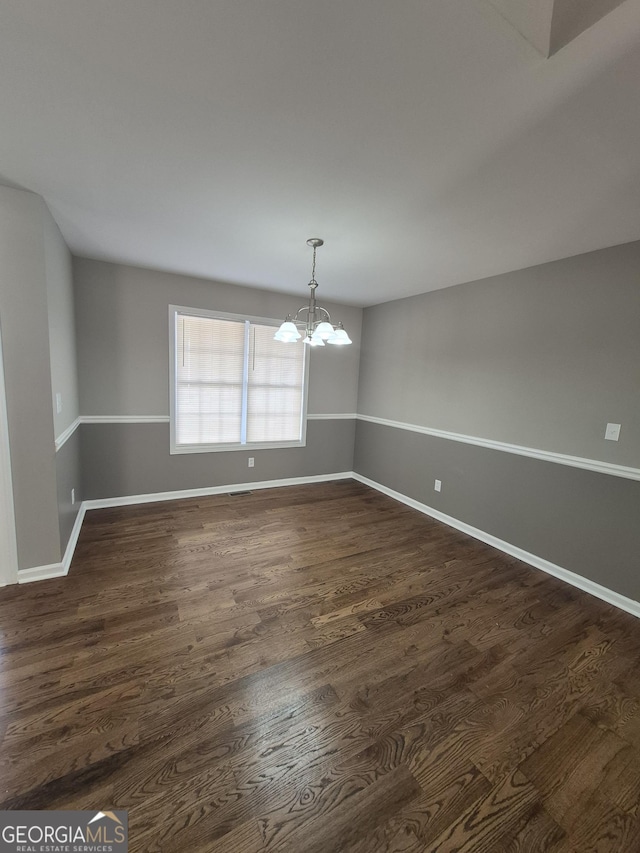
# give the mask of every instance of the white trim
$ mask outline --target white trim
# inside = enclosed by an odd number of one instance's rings
[[[574,456],[463,434],[356,413],[321,413],[306,415],[307,420],[341,420],[354,419],[405,430],[527,457],[633,480],[640,481],[640,468],[620,465],[597,460]],[[94,415],[92,416],[80,416],[56,441],[56,451],[62,446],[81,423],[168,423],[171,418],[167,415],[136,415],[124,416]],[[250,449],[248,445],[240,449]]]
[[[55,448],[56,452],[69,440],[81,423],[81,419],[77,417],[70,426],[65,429],[55,440]]]
[[[55,447],[56,453],[70,439],[80,425],[84,423],[93,424],[109,423],[113,424],[152,423],[170,423],[170,415],[91,415],[77,417],[72,424],[55,439]],[[307,414],[307,420],[329,420],[356,419],[357,415],[353,413],[337,413],[335,414]],[[299,442],[294,443],[283,443],[278,447],[297,447],[302,446]],[[184,450],[180,452],[202,452],[202,448],[199,446],[193,450]],[[243,445],[240,449],[261,449],[256,446]],[[269,449],[273,449],[275,445],[269,444],[263,446]],[[219,448],[223,451],[228,448]]]
[[[86,511],[94,509],[165,501],[228,493],[233,491],[256,490],[314,483],[353,479],[442,522],[559,579],[635,616],[640,618],[640,603],[518,547],[385,486],[353,471],[332,474],[225,485],[195,489],[86,501],[81,504],[63,559],[60,563],[20,570],[17,581],[21,583],[65,576],[68,572]]]
[[[171,420],[168,415],[92,415],[88,416],[79,416],[79,423],[90,423],[94,424],[105,423],[167,423]]]
[[[602,461],[574,456],[523,446],[462,434],[366,415],[358,414],[357,419],[363,421],[429,435],[446,439],[546,461],[634,480],[640,480],[640,468],[630,467]]]
[[[83,505],[87,510],[99,508],[106,508],[197,497],[224,494],[228,492],[265,489],[349,479],[353,477],[352,471],[331,474],[252,482],[246,482],[194,489],[109,498],[85,501]]]
[[[357,419],[357,415],[354,413],[321,413],[317,414],[307,414],[307,420],[340,420]]]
[[[18,570],[18,583],[20,584],[52,579],[66,576],[67,572],[64,570],[63,563],[57,563]]]
[[[70,439],[80,425],[84,423],[96,424],[107,423],[168,423],[170,419],[169,416],[159,415],[92,415],[88,416],[78,416],[69,427],[62,432],[55,440],[55,447],[56,453]]]
[[[11,456],[6,400],[6,392],[1,332],[0,335],[0,586],[12,584],[16,581],[18,568],[17,545],[12,477]]]
[[[354,472],[352,478],[396,500],[471,536],[542,571],[555,577],[639,618],[640,618],[640,603],[560,566],[494,536],[387,487],[366,477]]]
[[[249,452],[261,450],[268,450],[288,448],[295,448],[306,447],[306,440],[303,442],[298,441],[288,442],[248,442],[244,444],[195,445],[177,445],[171,451],[171,455],[191,454],[216,452],[229,452],[244,451]]]
[[[62,562],[18,570],[18,583],[24,583],[61,577],[66,576],[69,570],[86,511],[86,501],[80,505],[64,555]]]
[[[96,500],[83,501],[78,512],[65,552],[62,562],[18,570],[17,575],[18,584],[67,576],[69,570],[79,535],[85,515],[88,510],[157,502],[220,494],[236,491],[255,490],[349,479],[353,478],[353,471],[267,481],[249,482],[186,490],[138,495]]]
[[[251,443],[246,441],[247,393],[250,349],[249,342],[251,325],[269,326],[277,330],[281,322],[275,319],[213,311],[209,309],[194,309],[170,304],[168,308],[169,312],[169,346],[170,362],[169,391],[170,413],[169,417],[170,429],[169,454],[174,455],[196,453],[248,451],[266,449],[306,447],[307,412],[309,381],[309,365],[310,361],[308,348],[302,348],[302,400],[299,423],[299,439],[275,442],[264,441]],[[178,367],[177,360],[178,322],[179,316],[188,317],[199,317],[243,323],[245,328],[244,349],[243,385],[241,441],[230,444],[211,443],[189,444],[178,444],[177,439],[177,403]]]
[[[84,415],[78,417],[56,440],[56,449],[64,444],[81,423],[166,423],[170,422],[170,415]],[[354,413],[345,413],[311,414],[311,413],[306,416],[308,420],[327,420],[356,419],[358,416]]]

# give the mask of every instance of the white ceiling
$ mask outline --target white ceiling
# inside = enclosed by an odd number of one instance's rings
[[[71,249],[78,254],[304,294],[311,267],[306,237],[322,236],[327,244],[318,254],[318,296],[359,305],[373,304],[640,238],[640,0],[628,0],[546,60],[485,0],[55,0],[0,0],[0,180],[38,192],[46,199]]]

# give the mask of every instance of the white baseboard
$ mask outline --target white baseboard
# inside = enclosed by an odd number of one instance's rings
[[[385,486],[353,471],[332,474],[225,485],[203,488],[85,501],[81,504],[62,562],[18,571],[18,582],[23,583],[67,576],[86,511],[93,509],[114,507],[223,494],[234,491],[255,490],[350,479],[354,479],[394,499],[479,540],[495,548],[639,618],[640,614],[640,603],[542,558]]]
[[[354,479],[398,501],[438,520],[536,568],[639,618],[640,618],[640,603],[573,572],[470,525],[359,474],[354,472],[352,475]]]
[[[48,580],[65,576],[69,570],[65,570],[63,562],[39,566],[18,570],[18,583],[21,584],[44,580]]]
[[[83,505],[86,510],[183,499],[222,494],[238,491],[256,490],[348,479],[354,477],[351,471],[331,474],[253,482],[248,482],[185,490],[155,493],[85,501]]]
[[[62,562],[18,570],[18,584],[63,577],[68,573],[85,515],[88,510],[183,499],[221,494],[235,491],[256,490],[350,479],[354,476],[352,471],[331,474],[235,484],[176,491],[127,496],[96,500],[83,501],[78,512]]]
[[[18,570],[18,583],[27,583],[35,581],[57,578],[66,576],[68,573],[82,525],[86,510],[84,501],[79,508],[65,552],[62,562]]]

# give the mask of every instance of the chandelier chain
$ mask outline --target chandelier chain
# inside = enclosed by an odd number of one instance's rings
[[[311,278],[311,282],[315,282],[315,278],[316,258],[316,246],[314,246],[313,249],[312,273]]]

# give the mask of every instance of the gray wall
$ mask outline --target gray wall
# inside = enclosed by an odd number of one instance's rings
[[[169,415],[169,345],[168,304],[280,319],[306,302],[309,291],[303,281],[298,295],[290,295],[146,269],[79,258],[74,258],[74,268],[80,396],[82,415]],[[311,354],[309,413],[354,413],[356,409],[362,309],[324,302],[319,292],[319,303],[326,306],[336,320],[342,319],[354,343],[348,348],[328,347]],[[339,370],[340,382],[334,381]]]
[[[80,452],[80,431],[76,430],[56,453],[56,473],[58,514],[62,555],[67,545],[80,508],[80,503],[84,498],[82,487],[82,476]],[[75,492],[75,502],[71,503],[71,496],[72,488]]]
[[[60,558],[60,546],[51,386],[44,223],[49,214],[40,196],[0,185],[0,321],[2,325],[4,366],[19,567],[24,568],[57,562]]]
[[[79,384],[81,413],[86,416],[169,416],[169,304],[281,319],[304,303],[308,295],[306,286],[295,296],[76,257],[74,267]],[[354,420],[308,421],[306,448],[253,451],[255,469],[247,469],[247,451],[169,455],[169,424],[83,424],[81,430],[83,497],[91,499],[331,473],[353,469]],[[347,348],[328,347],[311,353],[308,410],[309,414],[353,414],[356,410],[362,309],[326,303],[336,321],[341,318],[355,344]]]
[[[48,213],[44,217],[44,228],[46,271],[46,282],[48,317],[52,407],[54,423],[54,431],[56,438],[75,421],[79,414],[79,405],[76,358],[76,340],[74,310],[74,300],[71,255],[54,220]],[[62,396],[62,412],[57,412],[55,395],[58,391]]]
[[[237,484],[249,484],[259,481],[330,474],[352,470],[355,420],[311,420],[307,426],[307,447],[270,450],[223,452],[169,455],[169,423],[138,424],[83,424],[80,429],[84,483],[84,494],[88,500]],[[247,458],[251,455],[255,460],[255,468],[248,469]]]
[[[629,244],[365,309],[358,412],[397,421],[640,468],[640,242]],[[607,421],[623,424],[619,443],[603,440]]]
[[[357,422],[355,470],[375,481],[538,556],[636,600],[640,600],[639,551],[640,483],[626,479],[371,423]],[[443,480],[442,493],[435,492],[433,487],[435,478]]]
[[[0,186],[0,302],[19,563],[24,568],[59,561],[79,508],[70,504],[71,487],[84,498],[106,498],[353,470],[474,526],[635,599],[640,599],[637,559],[639,549],[640,483],[381,425],[337,419],[309,421],[307,447],[255,452],[256,468],[246,468],[247,451],[169,456],[168,423],[86,423],[54,454],[54,440],[78,415],[136,416],[168,414],[168,303],[279,318],[305,301],[304,287],[298,297],[84,259],[74,260],[75,319],[70,302],[69,255],[40,197]],[[640,243],[636,243],[366,309],[359,366],[361,309],[328,305],[336,319],[342,318],[355,342],[353,348],[312,353],[309,408],[311,414],[361,414],[636,467],[640,466]],[[623,423],[620,443],[603,440],[606,421]],[[64,412],[54,416],[56,389],[63,392]],[[444,482],[441,495],[432,491],[435,476]],[[78,382],[75,377],[74,327],[78,351]]]
[[[623,0],[556,0],[553,4],[553,11],[550,38],[550,54],[552,55],[568,44],[580,34],[593,25],[623,2]]]
[[[53,413],[54,432],[56,439],[74,423],[79,414],[79,401],[77,375],[73,284],[71,255],[54,220],[47,211],[44,217],[45,266],[49,335],[49,346],[51,385],[51,405]],[[79,442],[78,436],[74,435],[56,452],[56,472],[58,511],[61,552],[65,551],[82,499]],[[56,393],[62,394],[62,412],[57,412]],[[75,503],[71,503],[71,489],[75,491]]]
[[[395,421],[640,468],[640,243],[634,243],[365,309],[358,413]],[[640,482],[497,451],[378,424],[358,422],[354,471],[559,565],[639,601]],[[619,444],[603,440],[607,421],[623,424]],[[442,494],[433,491],[435,477],[443,481]]]

